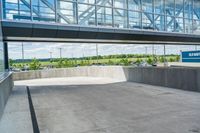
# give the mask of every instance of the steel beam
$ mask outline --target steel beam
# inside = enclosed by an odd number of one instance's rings
[[[8,43],[7,42],[3,42],[4,52],[4,60],[5,70],[8,71],[9,71],[9,63],[8,50]]]

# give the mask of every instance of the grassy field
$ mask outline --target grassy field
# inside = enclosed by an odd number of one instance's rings
[[[133,62],[137,62],[146,61],[150,59],[153,60],[153,57],[144,57],[140,58],[112,58],[96,59],[54,59],[50,61],[44,61],[36,60],[38,61],[34,63],[33,61],[21,62],[14,62],[11,65],[12,67],[17,68],[21,68],[25,66],[30,66],[30,64],[35,65],[39,65],[40,68],[49,67],[57,68],[66,67],[84,66],[97,64],[106,65],[129,65],[133,63]],[[177,61],[177,57],[179,56],[169,55],[167,57],[166,55],[166,60],[170,62],[173,61]],[[157,62],[161,62],[161,58],[163,58],[163,56],[156,56]],[[151,64],[150,62],[149,64]]]

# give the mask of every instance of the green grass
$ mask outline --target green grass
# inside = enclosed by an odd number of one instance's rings
[[[83,60],[79,59],[73,59],[75,60],[70,59],[69,58],[68,63],[72,65],[68,65],[70,66],[73,67],[71,66],[82,65],[90,65],[99,63],[102,64],[109,64],[109,62],[112,62],[114,64],[121,64],[121,62],[119,62],[123,59],[127,59],[130,62],[134,62],[139,59],[144,61],[144,60],[148,59],[144,57],[145,58],[119,58],[103,59],[99,59],[98,61],[95,59],[85,60],[87,59]],[[55,67],[59,67],[58,62],[59,61],[52,61],[54,62],[46,61],[40,61],[41,65],[41,67],[45,67],[52,66],[55,68]],[[20,68],[21,66],[30,65],[28,64],[32,62],[30,61],[31,62],[27,62],[21,63],[23,62],[17,63],[13,63],[13,66],[17,68]],[[175,58],[177,57],[175,56],[167,56],[166,58],[169,62],[170,58],[176,59]],[[157,56],[158,58],[162,56]],[[67,67],[66,65],[65,67]]]

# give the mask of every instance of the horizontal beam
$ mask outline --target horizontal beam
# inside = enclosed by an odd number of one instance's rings
[[[145,43],[166,44],[177,44],[181,45],[188,44],[195,45],[193,44],[200,45],[200,36],[191,34],[185,34],[169,32],[162,32],[152,31],[138,30],[122,29],[112,28],[94,27],[90,27],[73,25],[55,24],[30,22],[8,21],[2,21],[3,39],[5,41],[18,41],[41,42],[73,42],[104,43],[140,43],[147,44]]]
[[[165,45],[163,44],[168,45],[200,45],[200,43],[196,42],[198,43],[179,42],[170,42],[154,41],[142,41],[126,40],[128,41],[124,40],[104,40],[100,39],[102,40],[86,39],[88,40],[84,39],[58,39],[42,38],[43,39],[39,38],[16,38],[18,39],[10,37],[4,42],[41,42],[48,43],[46,42],[55,43],[85,43],[92,44],[96,43],[101,44],[142,44],[140,45],[144,44],[147,45],[145,44],[153,45],[151,44],[158,45]]]

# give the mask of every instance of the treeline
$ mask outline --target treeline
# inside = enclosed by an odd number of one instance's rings
[[[73,60],[90,60],[105,59],[113,59],[128,58],[147,58],[152,57],[152,54],[146,54],[148,55],[144,54],[117,54],[113,55],[107,55],[91,56],[86,57],[72,58],[63,58],[61,59]],[[13,63],[31,62],[33,60],[31,59],[16,59],[11,61],[13,61]],[[60,59],[61,58],[54,58],[52,59],[48,58],[45,58],[41,59],[37,59],[42,62],[54,60],[52,61],[59,61]],[[171,55],[166,55],[166,57],[174,56],[178,56],[180,55],[169,54]],[[163,55],[155,55],[155,56],[159,57]]]

